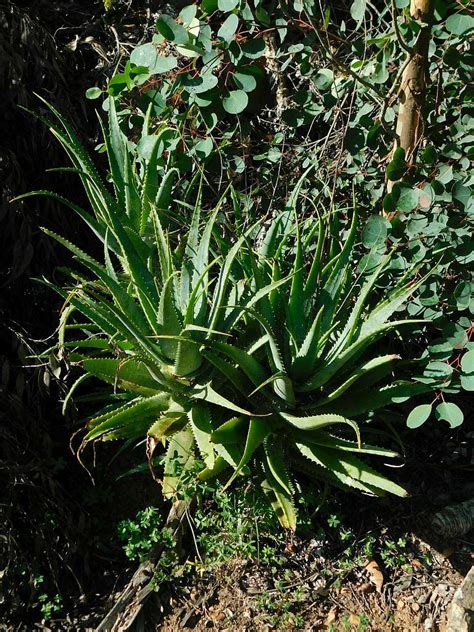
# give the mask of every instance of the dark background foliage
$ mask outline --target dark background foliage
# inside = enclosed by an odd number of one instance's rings
[[[117,522],[109,519],[112,510],[117,519],[137,510],[135,505],[116,507],[109,486],[115,473],[95,472],[102,484],[95,487],[69,447],[70,437],[75,428],[72,416],[63,417],[59,401],[64,394],[59,378],[64,377],[64,369],[48,362],[35,360],[35,355],[45,349],[55,329],[61,303],[55,295],[31,279],[44,276],[54,278],[56,266],[66,261],[55,244],[41,232],[40,226],[49,226],[84,243],[83,227],[54,201],[39,198],[23,203],[10,203],[11,197],[32,189],[54,189],[81,202],[81,188],[70,190],[71,180],[60,174],[46,172],[50,167],[66,165],[64,153],[44,125],[17,106],[40,110],[36,93],[51,101],[72,120],[84,141],[91,147],[95,145],[98,124],[94,109],[84,98],[85,89],[113,67],[117,39],[112,30],[113,16],[106,17],[101,1],[67,2],[30,1],[16,2],[1,0],[0,5],[0,125],[1,129],[0,158],[1,205],[0,328],[0,486],[2,490],[0,509],[1,621],[10,616],[27,626],[30,614],[38,621],[37,608],[43,594],[49,602],[57,594],[69,592],[77,597],[91,591],[94,576],[99,572],[105,585],[114,556],[109,545]],[[119,31],[123,23],[128,23],[132,41],[147,10],[143,2],[130,17],[127,6],[121,8]],[[138,495],[136,507],[144,502]]]

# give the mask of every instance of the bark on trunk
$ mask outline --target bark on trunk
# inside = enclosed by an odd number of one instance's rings
[[[413,161],[424,130],[424,121],[423,112],[428,81],[428,55],[433,17],[435,0],[411,0],[410,7],[410,16],[419,23],[420,29],[416,42],[407,54],[408,58],[405,62],[406,66],[401,79],[399,93],[399,110],[396,127],[396,134],[399,139],[394,149],[400,147],[404,149],[407,163]],[[388,193],[392,189],[394,182],[389,180],[387,184]]]
[[[419,22],[421,28],[416,42],[409,56],[410,57],[401,80],[399,99],[400,104],[397,122],[396,133],[400,141],[400,147],[405,148],[407,162],[413,158],[423,132],[423,110],[428,80],[428,52],[431,35],[431,29],[434,7],[434,0],[411,0],[410,11],[411,17]]]

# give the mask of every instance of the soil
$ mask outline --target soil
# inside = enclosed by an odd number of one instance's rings
[[[429,571],[419,557],[414,556],[407,565],[392,572],[383,571],[383,583],[378,584],[370,563],[354,567],[341,582],[334,579],[338,574],[334,567],[337,560],[316,559],[311,574],[302,576],[300,580],[283,589],[274,588],[271,574],[252,563],[236,563],[222,569],[214,576],[204,577],[170,599],[169,605],[172,609],[162,623],[151,629],[173,632],[179,629],[199,632],[210,629],[248,632],[252,631],[293,629],[312,630],[400,631],[415,632],[430,630],[444,632],[447,608],[464,575],[454,568],[449,558],[437,553]],[[428,544],[415,540],[421,551],[431,550]],[[290,569],[294,562],[294,552],[287,556],[286,564]]]

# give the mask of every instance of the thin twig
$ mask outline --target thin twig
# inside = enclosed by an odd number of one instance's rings
[[[400,32],[397,17],[396,9],[395,0],[391,0],[392,14],[392,19],[395,32],[398,41],[402,49],[404,49],[411,56],[413,51],[409,45],[407,45]]]

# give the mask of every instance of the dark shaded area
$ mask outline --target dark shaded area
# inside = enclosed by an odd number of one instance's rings
[[[84,244],[90,237],[69,210],[43,196],[11,203],[12,197],[34,189],[52,189],[82,204],[83,193],[74,176],[45,172],[52,167],[67,166],[66,156],[45,125],[17,106],[45,114],[47,110],[34,93],[49,101],[70,119],[91,151],[97,142],[98,126],[94,103],[84,98],[86,88],[103,83],[123,52],[117,40],[125,22],[134,34],[143,34],[145,3],[136,3],[133,21],[129,16],[129,4],[120,6],[120,24],[114,24],[118,13],[105,14],[101,1],[61,2],[0,0],[0,181],[1,185],[0,348],[0,528],[0,619],[31,630],[33,622],[41,620],[40,605],[54,603],[55,595],[62,595],[64,608],[70,611],[72,603],[94,609],[86,596],[112,589],[118,563],[123,571],[124,558],[115,536],[118,520],[135,513],[142,504],[153,504],[158,497],[157,488],[144,476],[138,484],[143,490],[117,505],[116,498],[127,496],[114,481],[127,464],[122,460],[109,468],[109,460],[118,447],[106,451],[101,468],[95,470],[96,486],[68,446],[78,423],[73,414],[62,415],[60,402],[68,380],[66,366],[59,367],[51,358],[34,359],[52,345],[62,300],[32,278],[56,278],[56,266],[68,263],[68,254],[41,231],[42,225]]]

